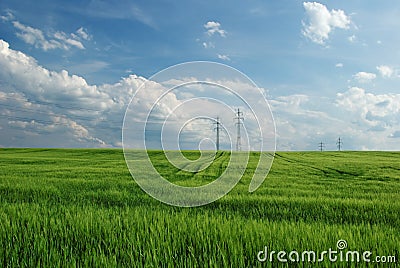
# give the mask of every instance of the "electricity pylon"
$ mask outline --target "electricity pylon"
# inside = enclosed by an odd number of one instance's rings
[[[319,148],[321,152],[322,152],[325,146],[326,145],[322,142],[321,141],[318,145]]]
[[[342,140],[339,136],[337,143],[338,150],[341,151],[343,142],[342,141]]]
[[[217,126],[213,129],[216,130],[216,148],[218,152],[220,148],[220,125],[219,116],[218,118],[217,116],[216,121],[214,124]]]
[[[234,119],[238,121],[235,123],[237,127],[237,136],[236,147],[236,151],[241,151],[241,134],[240,130],[241,126],[243,123],[242,121],[244,120],[243,115],[243,111],[242,113],[238,107],[236,114],[236,117]]]

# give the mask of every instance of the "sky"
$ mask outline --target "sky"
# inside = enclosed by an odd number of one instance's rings
[[[249,77],[266,94],[275,122],[276,150],[318,150],[318,143],[323,142],[326,150],[336,150],[339,136],[344,150],[400,150],[400,34],[400,3],[396,1],[330,1],[308,2],[294,0],[270,1],[253,0],[245,1],[161,1],[97,0],[75,1],[43,0],[37,1],[1,0],[0,8],[0,147],[122,147],[122,128],[125,112],[135,92],[155,74],[173,65],[194,61],[211,61],[231,66]],[[254,98],[255,90],[241,90],[243,98]],[[182,103],[182,93],[172,96],[177,103]],[[210,137],[216,134],[208,130]]]

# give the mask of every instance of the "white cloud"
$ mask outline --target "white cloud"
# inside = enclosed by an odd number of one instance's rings
[[[142,83],[142,79],[133,75],[123,79],[115,84],[106,84],[99,86],[87,84],[84,78],[74,75],[70,75],[67,71],[55,72],[46,69],[37,64],[36,60],[18,51],[10,49],[7,42],[0,40],[0,78],[2,85],[0,92],[0,125],[10,125],[10,129],[5,130],[0,142],[12,146],[56,146],[61,144],[65,146],[112,146],[120,142],[120,131],[124,110],[134,92]],[[31,134],[38,133],[34,140],[24,139],[21,131],[27,131]],[[12,140],[11,137],[21,137],[17,140]]]
[[[18,51],[10,49],[8,43],[0,40],[0,80],[2,84],[0,92],[0,125],[5,127],[0,138],[0,144],[5,144],[9,146],[32,146],[53,147],[58,146],[77,147],[119,146],[121,141],[121,129],[125,111],[131,97],[136,92],[134,103],[134,117],[128,117],[127,122],[133,121],[133,129],[138,130],[147,117],[147,112],[152,105],[165,91],[164,84],[169,87],[169,83],[181,83],[177,81],[170,81],[160,84],[132,75],[114,84],[89,85],[84,78],[70,74],[66,71],[57,72],[46,69],[39,65],[36,60]],[[222,121],[233,134],[235,130],[232,121],[234,114],[233,107],[237,107],[238,97],[223,88],[198,84],[184,86],[182,90],[178,86],[175,91],[164,95],[155,107],[152,119],[164,118],[173,111],[173,116],[169,119],[177,119],[183,122],[195,115],[204,115],[212,117],[220,116]],[[237,90],[250,103],[254,103],[255,110],[263,108],[259,104],[261,100],[260,91],[250,84],[235,80],[222,80],[213,82],[225,84],[228,88]],[[212,123],[205,125],[200,119],[198,127],[184,129],[184,135],[192,141],[199,140],[200,135],[206,134],[211,138],[215,137]],[[166,132],[177,133],[182,125],[171,124],[166,127]],[[244,109],[246,120],[246,127],[256,123]],[[197,98],[187,103],[188,95],[180,93],[190,93]],[[200,96],[211,96],[218,101],[202,98]],[[138,92],[136,91],[146,81],[145,88]],[[194,78],[187,78],[182,81],[193,81]],[[220,102],[232,104],[227,106],[221,105]],[[259,120],[268,120],[267,115]],[[223,143],[229,142],[228,137]],[[195,148],[191,143],[189,148]],[[244,140],[243,146],[247,145]]]
[[[43,50],[54,49],[61,45],[61,44],[55,41],[47,41],[42,31],[29,26],[24,25],[17,21],[13,21],[13,26],[17,29],[21,31],[16,33],[16,35],[21,39],[28,44],[33,45],[38,48],[42,48]]]
[[[84,49],[84,47],[80,40],[73,38],[73,35],[68,36],[66,33],[60,31],[55,33],[48,37],[44,35],[44,33],[39,29],[34,28],[23,24],[17,21],[13,21],[13,26],[20,31],[15,34],[28,44],[33,45],[37,48],[41,48],[45,51],[52,49],[60,49],[69,50],[72,46],[80,49]]]
[[[15,17],[14,16],[10,10],[6,10],[5,15],[1,15],[0,18],[2,21],[6,22],[14,20]]]
[[[221,24],[218,22],[212,21],[208,21],[207,23],[203,25],[206,30],[208,40],[209,39],[215,39],[212,37],[216,34],[221,36],[222,37],[226,37],[227,32],[221,28]],[[210,49],[215,48],[215,43],[211,41],[204,41],[203,40],[202,45],[205,49]],[[215,55],[218,57],[216,58],[226,61],[231,61],[230,57],[226,54],[219,53]],[[196,40],[200,42],[200,39]]]
[[[89,85],[84,78],[70,74],[65,70],[58,72],[51,71],[42,67],[32,58],[18,51],[12,50],[7,42],[0,40],[0,80],[2,84],[0,91],[0,126],[8,126],[6,130],[2,130],[0,143],[10,146],[33,146],[52,147],[59,146],[76,147],[119,146],[121,141],[121,128],[126,107],[134,93],[143,83],[146,79],[131,75],[114,84]],[[151,86],[151,90],[143,90],[135,97],[135,118],[140,123],[145,121],[147,116],[146,112],[154,99],[158,98],[164,90],[162,86],[152,82],[146,83]],[[155,111],[155,115],[164,117],[174,109],[184,105],[185,96],[180,96],[176,91],[166,95],[160,102]],[[185,113],[176,113],[184,118],[204,109],[211,115],[215,116],[215,103],[199,100],[197,104],[186,106]],[[198,91],[196,85],[193,88],[193,93],[201,94],[205,91]],[[233,115],[229,114],[224,121],[231,122]],[[213,136],[211,123],[210,128],[210,136]],[[245,86],[241,85],[241,90],[246,90]],[[33,138],[27,139],[27,135]]]
[[[75,34],[71,34],[69,37],[66,33],[58,31],[59,32],[54,33],[53,37],[57,40],[58,40],[61,45],[57,48],[62,48],[66,50],[67,50],[71,47],[75,47],[80,49],[84,49],[84,47],[80,40],[76,39],[75,40],[76,36]]]
[[[270,101],[277,128],[277,143],[278,150],[317,150],[319,141],[325,142],[327,150],[336,150],[336,142],[339,135],[345,142],[345,150],[400,150],[400,145],[395,137],[399,137],[400,113],[400,94],[385,94],[377,95],[366,92],[363,88],[353,87],[345,92],[337,94],[336,99],[325,98],[303,95],[293,95],[277,97]]]
[[[316,150],[318,147],[318,143],[322,141],[326,143],[333,142],[345,127],[344,123],[339,120],[334,114],[335,107],[333,107],[331,100],[324,98],[317,98],[304,95],[291,95],[278,97],[270,101],[274,116],[277,128],[277,144],[278,150]],[[331,143],[327,149],[334,149]]]
[[[364,72],[359,72],[354,75],[353,76],[355,80],[361,83],[368,83],[375,79],[376,78],[376,74],[372,73]]]
[[[400,120],[398,116],[400,112],[400,94],[387,94],[375,95],[371,93],[366,93],[363,88],[355,87],[351,87],[347,92],[338,94],[338,98],[337,103],[342,107],[349,111],[357,112],[357,115],[367,121],[383,120],[385,118],[390,118],[394,121],[388,122],[386,123],[394,123]]]
[[[390,78],[393,74],[394,72],[393,68],[390,67],[385,65],[381,65],[376,67],[382,77],[386,78]]]
[[[16,20],[12,13],[10,11],[5,15],[0,18],[4,21],[11,21],[11,22],[15,29],[17,29],[16,36],[18,37],[26,43],[32,45],[36,48],[41,49],[45,51],[55,49],[59,49],[68,50],[72,48],[85,49],[82,40],[88,41],[92,38],[82,26],[74,33],[68,34],[62,31],[57,31],[53,33],[45,33],[41,30],[24,24]]]
[[[133,114],[140,120],[145,115],[139,114],[137,110],[146,111],[146,107],[152,107],[145,103],[154,103],[162,92],[164,87],[169,88],[174,85],[186,84],[184,88],[175,86],[174,91],[169,93],[159,100],[155,110],[157,110],[152,117],[164,116],[173,111],[173,119],[171,124],[165,124],[164,128],[169,133],[173,133],[180,130],[176,126],[176,122],[187,122],[199,115],[214,118],[218,116],[231,135],[231,140],[235,132],[235,126],[232,122],[232,118],[235,116],[233,108],[241,107],[246,118],[245,127],[253,146],[256,148],[260,141],[256,139],[257,132],[255,127],[256,123],[254,116],[248,108],[236,94],[231,93],[232,90],[241,95],[253,109],[255,113],[262,116],[259,121],[263,127],[263,131],[266,135],[270,135],[273,124],[267,124],[263,122],[270,120],[269,114],[265,112],[266,107],[259,89],[240,78],[230,79],[224,76],[221,80],[215,79],[214,75],[219,76],[219,71],[208,75],[206,81],[214,84],[223,85],[222,87],[201,83],[196,83],[188,84],[188,82],[200,80],[199,78],[189,77],[178,79],[173,79],[162,82],[161,89],[159,85],[150,85],[148,90],[140,90],[135,97],[133,104],[135,111],[131,111],[126,115]],[[201,123],[197,128],[191,125],[185,128],[186,135],[191,135],[192,144],[194,139],[198,141],[208,135],[213,140],[215,136],[213,132],[213,125],[211,121],[203,122],[196,120],[195,123]],[[140,122],[132,122],[132,129],[140,129]],[[243,148],[248,148],[249,144],[246,141],[245,133],[243,133]],[[176,135],[169,135],[169,139],[174,138],[169,143],[173,145]],[[224,148],[227,148],[228,139],[223,139]],[[267,146],[272,144],[266,142],[264,146]],[[211,69],[204,72],[214,72]],[[133,145],[136,139],[131,139]],[[141,132],[137,132],[138,135],[142,135]],[[125,125],[129,128],[129,124]]]
[[[340,68],[342,68],[344,66],[343,63],[337,63],[335,66],[335,67]]]
[[[302,32],[304,36],[308,38],[312,41],[320,45],[324,45],[333,29],[337,28],[344,29],[348,29],[351,22],[350,17],[346,15],[343,10],[333,10],[329,11],[325,5],[315,2],[304,2],[303,5],[305,9],[307,15],[308,23],[303,22],[303,28]]]
[[[209,48],[215,48],[215,46],[213,42],[203,42],[202,44],[204,48],[208,49]]]
[[[80,27],[76,32],[82,39],[87,40],[91,40],[92,38],[92,36],[88,34],[87,30],[82,27]]]
[[[2,129],[0,144],[9,146],[84,147],[120,146],[121,127],[124,113],[131,97],[146,79],[131,75],[114,84],[89,85],[84,78],[70,74],[66,71],[56,72],[46,69],[39,65],[35,59],[18,51],[10,49],[7,42],[0,41],[0,80],[2,84],[0,91],[0,125]],[[367,93],[364,89],[354,87],[337,95],[336,99],[299,95],[281,96],[270,100],[277,128],[278,150],[316,150],[319,141],[327,142],[327,149],[334,150],[337,137],[341,136],[345,142],[345,149],[355,149],[399,150],[398,135],[400,120],[400,94],[384,94],[378,95]],[[218,109],[207,101],[199,101],[194,105],[187,104],[185,113],[175,113],[185,118],[204,110],[212,117],[220,115],[223,123],[232,128],[232,111]],[[165,96],[157,110],[164,116],[174,108],[180,107],[188,96],[176,93]],[[228,88],[233,89],[255,104],[259,99],[250,86],[238,81],[224,81]],[[137,101],[137,119],[145,118],[143,114],[149,102],[159,95],[161,88],[150,91],[142,91]],[[201,90],[196,85],[185,89],[186,93],[198,94],[202,92],[224,99],[216,93],[215,89]],[[194,126],[183,134],[197,138],[198,129]],[[213,138],[212,124],[198,127],[208,128],[203,132]],[[170,81],[175,85],[182,81]],[[195,81],[189,78],[183,81]],[[249,117],[246,113],[246,123]]]
[[[229,56],[228,55],[218,54],[217,53],[217,57],[222,60],[229,61],[231,60]]]
[[[349,35],[348,39],[350,43],[354,43],[357,39],[358,38],[354,35],[350,36]]]
[[[367,93],[363,88],[353,87],[346,92],[338,94],[336,102],[338,107],[344,110],[347,119],[351,125],[350,125],[356,132],[357,143],[364,148],[371,150],[398,150],[400,149],[399,145],[394,138],[400,123],[400,94],[384,94],[376,95],[371,93]]]
[[[222,37],[226,37],[227,32],[225,30],[221,29],[221,24],[218,22],[212,21],[208,21],[207,23],[203,25],[206,30],[207,34],[210,36],[215,35],[213,34],[218,34]]]

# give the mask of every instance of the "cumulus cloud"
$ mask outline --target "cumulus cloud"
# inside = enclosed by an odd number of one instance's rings
[[[345,14],[344,10],[334,10],[336,9],[329,10],[325,5],[315,2],[304,2],[303,6],[306,12],[307,18],[307,22],[303,21],[303,25],[302,34],[309,39],[317,44],[324,45],[329,38],[330,33],[336,28],[343,29],[349,29],[349,25],[351,24],[351,20],[349,16]]]
[[[229,149],[236,129],[232,119],[235,115],[234,108],[240,108],[246,118],[243,135],[242,148],[256,148],[261,145],[258,134],[257,122],[252,112],[243,100],[244,98],[255,113],[262,116],[259,120],[265,137],[269,137],[274,126],[271,122],[273,118],[265,111],[266,106],[261,95],[263,91],[247,81],[242,77],[228,77],[234,73],[215,72],[214,68],[204,68],[200,77],[185,77],[164,81],[160,84],[154,84],[144,85],[149,90],[140,90],[136,95],[132,103],[135,110],[129,110],[126,115],[135,114],[137,121],[132,121],[130,127],[129,122],[125,125],[128,129],[132,129],[133,134],[142,135],[142,132],[134,132],[134,129],[140,129],[140,118],[144,118],[144,114],[139,114],[136,109],[146,111],[146,103],[158,103],[151,115],[153,123],[168,115],[169,121],[162,127],[166,133],[167,146],[170,150],[178,147],[168,147],[168,145],[174,145],[176,134],[181,129],[176,126],[182,126],[181,122],[193,122],[183,128],[184,136],[188,137],[181,148],[197,148],[197,142],[207,137],[214,141],[215,135],[213,122],[209,120],[190,120],[198,116],[212,118],[218,117],[231,136],[221,139],[221,148]],[[175,88],[160,99],[159,96],[166,88]],[[153,124],[153,132],[160,132],[160,126]],[[271,138],[268,142],[264,141],[264,147],[271,148]],[[148,142],[156,148],[158,144],[155,139]],[[135,145],[136,139],[124,140]],[[200,80],[208,83],[196,83]],[[230,90],[234,91],[238,94],[233,94]],[[269,124],[264,122],[269,120]],[[186,86],[177,86],[182,84]]]
[[[356,132],[358,140],[358,142],[362,148],[374,150],[400,150],[399,145],[395,143],[392,139],[388,139],[398,132],[396,129],[400,123],[400,94],[377,94],[367,93],[363,88],[353,87],[343,93],[338,93],[336,103],[338,107],[346,112],[346,119]]]
[[[367,121],[372,121],[368,119],[374,118],[374,120],[378,118],[386,118],[390,117],[394,120],[390,122],[395,123],[396,121],[400,121],[400,118],[396,119],[400,112],[400,94],[387,94],[375,95],[371,93],[366,93],[365,89],[357,87],[351,87],[347,92],[338,94],[337,104],[342,107],[349,111],[357,112],[359,116]]]
[[[385,65],[381,65],[376,67],[382,77],[387,78],[393,77],[392,76],[394,72],[393,68],[390,67]]]
[[[359,72],[354,75],[353,74],[353,78],[357,81],[361,83],[368,83],[375,79],[376,78],[376,74],[372,73],[364,72]]]
[[[128,118],[126,122],[133,124],[132,131],[141,136],[140,126],[147,120],[147,112],[171,84],[178,84],[199,79],[187,77],[183,80],[169,81],[161,83],[149,81],[144,78],[131,75],[114,84],[92,85],[88,84],[84,78],[70,73],[65,70],[58,72],[49,70],[39,65],[35,59],[25,54],[10,48],[7,42],[0,40],[0,80],[2,84],[0,91],[0,125],[4,128],[0,137],[0,144],[11,146],[70,147],[105,147],[121,145],[121,130],[125,111],[132,96],[136,93],[133,103],[134,111],[134,116]],[[229,91],[223,88],[194,83],[177,89],[163,96],[155,107],[149,121],[156,123],[170,115],[169,119],[184,122],[198,114],[214,117],[220,116],[222,122],[228,122],[227,126],[234,133],[234,125],[232,121],[234,114],[233,107],[238,107],[240,99]],[[185,143],[184,148],[197,148],[197,143],[203,135],[208,135],[211,140],[215,137],[212,122],[203,122],[197,119],[196,126],[189,125],[184,129]],[[249,103],[254,102],[255,110],[263,107],[259,105],[260,99],[260,91],[252,85],[236,80],[221,80],[215,81],[210,78],[210,82],[221,83],[235,90],[244,96]],[[173,123],[165,127],[166,133],[177,133],[182,126]],[[256,121],[251,119],[251,114],[243,108],[246,118],[246,127],[254,125]],[[140,91],[136,91],[145,81],[147,86]],[[201,96],[213,96],[212,100],[201,98]],[[187,103],[188,97],[198,97]],[[219,103],[232,103],[225,107]],[[243,147],[250,145],[243,140]],[[222,145],[230,141],[227,137]],[[176,136],[170,135],[174,142]],[[266,116],[259,120],[268,120]],[[153,124],[154,128],[161,124]],[[208,70],[212,76],[212,70]],[[157,143],[153,144],[157,148]]]
[[[93,85],[88,84],[85,79],[65,71],[55,72],[40,66],[34,58],[10,48],[8,43],[0,40],[0,125],[2,129],[0,144],[10,146],[73,147],[102,147],[121,146],[121,128],[125,110],[132,96],[147,79],[132,75],[128,76],[113,84]],[[400,149],[397,138],[400,124],[400,94],[373,94],[360,87],[353,87],[337,95],[335,99],[304,95],[293,95],[276,97],[270,100],[276,123],[277,131],[278,150],[316,150],[319,141],[327,143],[327,149],[334,150],[337,137],[341,136],[345,141],[346,149],[358,150],[362,149],[391,150]],[[203,88],[199,85],[188,86],[183,92],[174,92],[167,94],[155,111],[154,117],[168,115],[173,109],[185,106],[185,111],[175,114],[182,116],[179,121],[204,110],[212,117],[220,116],[222,122],[229,128],[233,128],[231,108],[222,110],[215,107],[215,103],[199,100],[195,103],[184,103],[187,98],[202,94],[226,101],[226,95],[219,94],[216,88]],[[144,90],[137,96],[134,120],[139,124],[146,118],[144,112],[148,107],[149,101],[157,98],[163,89],[154,83],[153,90]],[[257,110],[260,99],[251,86],[241,81],[215,81],[222,82],[253,103]],[[212,140],[215,136],[212,123],[199,120],[198,125],[188,126],[183,134],[193,139],[199,139],[198,133],[207,134]],[[165,82],[168,87],[185,82],[195,81],[195,78],[187,78],[180,81],[169,81]],[[245,113],[246,123],[250,121],[251,114]],[[176,131],[170,127],[167,131]]]
[[[277,128],[277,147],[281,150],[318,150],[318,142],[324,142],[327,150],[336,150],[336,141],[339,136],[345,140],[345,150],[400,150],[400,146],[395,138],[399,135],[400,116],[400,94],[372,94],[359,87],[353,87],[337,95],[335,99],[304,95],[293,95],[277,97],[270,100]]]
[[[306,95],[299,94],[295,95],[283,96],[270,100],[277,128],[277,147],[283,150],[317,150],[318,144],[322,140],[326,143],[329,141],[334,141],[345,127],[343,123],[333,115],[332,111],[335,109],[332,105],[330,100],[326,99],[318,99]],[[331,146],[325,149],[333,149]],[[315,105],[320,104],[321,106]]]
[[[44,104],[43,101],[31,101],[23,93],[9,93],[1,92],[0,95],[0,121],[3,126],[7,126],[4,131],[0,141],[9,146],[17,146],[28,147],[33,146],[62,147],[66,146],[75,147],[80,145],[85,147],[89,145],[96,146],[107,146],[104,141],[91,135],[90,131],[83,125],[65,114],[56,113],[53,106]]]
[[[72,96],[86,98],[88,99],[88,104],[91,102],[89,98],[106,99],[106,95],[98,90],[95,86],[91,86],[87,84],[84,78],[74,75],[69,75],[66,70],[59,72],[50,71],[37,64],[36,60],[20,52],[10,49],[8,43],[0,39],[0,53],[2,66],[1,70],[2,76],[7,81],[18,88],[23,89],[28,92],[38,92],[42,93],[44,97],[51,99],[66,98]],[[11,77],[19,78],[14,81],[8,78]]]
[[[213,34],[218,34],[222,37],[226,37],[227,32],[221,28],[221,24],[218,22],[212,21],[208,21],[207,23],[203,25],[206,30],[206,33],[210,36],[215,35]]]
[[[342,68],[344,66],[343,63],[337,63],[335,66],[335,67],[340,68]]]
[[[31,57],[10,48],[7,42],[0,40],[0,78],[2,85],[0,92],[0,125],[11,127],[3,131],[1,143],[11,146],[56,146],[61,144],[65,146],[113,146],[120,141],[120,132],[124,110],[134,92],[142,83],[142,78],[132,75],[115,84],[89,85],[84,78],[70,74],[64,70],[59,72],[51,71],[42,67]],[[34,140],[25,139],[22,133],[37,134]]]

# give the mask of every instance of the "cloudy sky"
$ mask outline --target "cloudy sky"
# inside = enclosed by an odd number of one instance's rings
[[[327,150],[335,150],[337,137],[342,137],[344,150],[400,150],[400,34],[400,3],[396,1],[332,1],[306,2],[293,0],[287,1],[161,1],[100,0],[72,1],[44,0],[38,1],[2,0],[0,7],[0,147],[120,147],[122,122],[127,105],[139,86],[154,74],[170,66],[188,61],[213,61],[230,65],[250,77],[266,93],[275,119],[277,150],[316,150],[320,141],[324,142]]]

